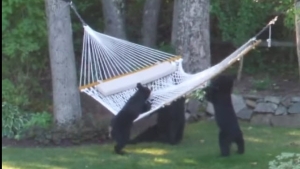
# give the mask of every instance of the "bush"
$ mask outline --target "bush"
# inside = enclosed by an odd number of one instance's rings
[[[46,129],[50,126],[52,122],[52,115],[46,112],[38,113],[34,113],[22,112],[18,107],[11,104],[7,102],[2,102],[2,137],[12,138],[17,139],[21,139],[25,137],[25,135],[26,131],[31,130],[31,129],[36,127]]]
[[[43,113],[30,113],[30,117],[26,124],[25,123],[26,130],[28,130],[34,127],[40,127],[45,129],[49,128],[52,123],[52,115],[50,113],[46,112],[41,112]]]
[[[25,126],[29,119],[28,115],[22,113],[18,107],[6,102],[2,102],[2,137],[20,139],[21,135],[25,128]]]
[[[2,101],[4,101],[15,106],[19,108],[23,108],[28,105],[29,102],[28,99],[27,95],[24,92],[25,89],[22,84],[18,85],[18,87],[17,87],[8,79],[2,79]]]

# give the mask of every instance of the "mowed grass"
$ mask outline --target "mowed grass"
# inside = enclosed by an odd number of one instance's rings
[[[218,131],[214,122],[200,121],[200,122],[187,125],[184,138],[181,144],[176,146],[167,145],[156,143],[146,143],[134,145],[128,145],[125,149],[129,154],[125,156],[121,156],[113,154],[113,144],[97,145],[71,147],[63,148],[12,148],[10,147],[2,148],[2,169],[97,169],[101,168],[116,169],[153,169],[151,168],[160,169],[247,169],[253,168],[258,169],[267,169],[269,161],[274,159],[274,157],[282,152],[291,152],[300,153],[300,129],[272,127],[255,127],[245,123],[240,123],[243,131],[246,143],[246,153],[242,155],[235,154],[236,146],[232,146],[232,155],[228,158],[223,158],[219,157],[218,138],[217,140]]]

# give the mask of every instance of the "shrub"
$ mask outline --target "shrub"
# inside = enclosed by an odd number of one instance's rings
[[[52,122],[52,116],[51,114],[46,112],[38,113],[30,113],[21,111],[18,107],[11,104],[7,102],[2,102],[2,137],[12,138],[17,139],[21,139],[25,137],[25,133],[33,128],[37,127],[39,128],[48,129],[50,126]]]
[[[12,138],[19,139],[21,138],[21,133],[24,131],[26,123],[28,122],[29,118],[27,114],[22,113],[18,107],[6,102],[2,102],[2,137]]]

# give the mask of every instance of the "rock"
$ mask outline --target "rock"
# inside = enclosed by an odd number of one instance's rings
[[[262,98],[255,101],[258,103],[264,103],[264,99]]]
[[[231,99],[234,110],[236,113],[247,107],[244,100],[242,96],[232,94],[231,97]],[[207,113],[214,115],[212,114],[216,114],[215,113],[213,106],[209,101],[206,108],[206,112],[209,112]]]
[[[256,106],[256,102],[252,100],[246,99],[248,100],[245,100],[246,105],[252,108],[255,108]]]
[[[290,108],[288,109],[288,113],[295,114],[297,113],[300,114],[300,102],[292,104]]]
[[[271,118],[271,122],[273,126],[287,127],[300,128],[300,114],[293,114],[291,115],[278,116],[274,116]]]
[[[189,119],[188,117],[187,122],[191,123],[194,122],[199,121],[201,119],[201,115],[199,114],[190,114]]]
[[[247,107],[242,96],[232,94],[231,97],[233,106],[236,113]],[[210,113],[208,114],[214,115],[214,110],[213,106],[209,101],[206,108],[206,112]]]
[[[275,112],[277,108],[279,106],[273,103],[258,103],[255,108],[254,111],[254,112],[261,113],[275,113]]]
[[[243,120],[250,120],[253,113],[253,110],[252,110],[248,108],[245,108],[243,109],[239,112],[237,113],[237,117]]]
[[[262,97],[257,95],[253,95],[249,94],[250,95],[244,95],[245,100],[246,99],[255,100],[262,99]]]
[[[264,101],[267,102],[276,103],[274,104],[279,104],[281,99],[280,97],[270,96],[266,96],[268,97],[265,97]]]
[[[271,124],[271,120],[272,116],[271,114],[262,115],[264,114],[254,114],[250,121],[251,124],[256,125],[269,125]]]
[[[199,112],[199,110],[200,102],[196,99],[189,99],[188,103],[186,103],[185,108],[189,110],[191,114],[195,114]]]
[[[300,102],[300,96],[294,96],[296,97],[292,97],[291,101],[294,102]]]
[[[241,111],[242,109],[246,108],[246,105],[244,100],[242,96],[238,95],[236,95],[232,94],[231,97],[232,102],[234,109],[236,113]]]
[[[191,115],[190,113],[185,113],[185,120],[189,120],[189,119]]]
[[[284,97],[283,99],[282,97],[281,103],[283,106],[288,107],[291,105],[291,98],[289,97]]]
[[[206,112],[210,113],[208,114],[214,115],[214,109],[212,103],[208,102],[207,105]]]
[[[275,115],[282,115],[287,114],[287,108],[283,106],[279,106],[275,112]]]

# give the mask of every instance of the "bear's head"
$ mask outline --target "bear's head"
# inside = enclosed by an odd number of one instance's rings
[[[139,91],[144,94],[145,97],[148,98],[150,96],[152,89],[144,86],[140,83],[137,83],[137,85],[138,91]]]
[[[218,76],[213,79],[212,80],[210,86],[219,93],[231,93],[232,91],[232,90],[234,83],[236,77],[233,75],[220,75]]]
[[[234,75],[220,75],[212,79],[208,87],[207,86],[204,90],[206,94],[205,93],[205,97],[208,101],[212,101],[213,97],[217,97],[217,95],[224,94],[231,94],[234,83],[234,82],[236,78]]]

